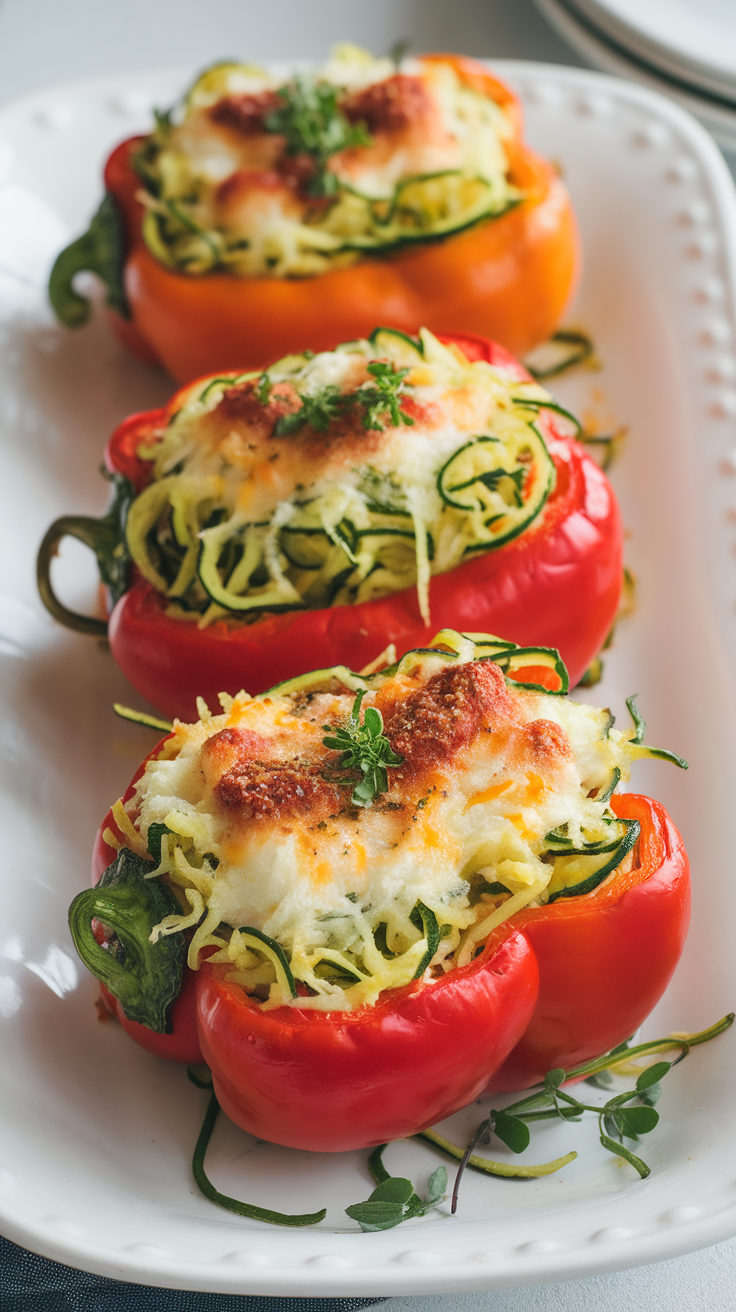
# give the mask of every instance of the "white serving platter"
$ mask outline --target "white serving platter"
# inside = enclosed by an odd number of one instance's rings
[[[526,1157],[541,1162],[576,1147],[580,1157],[558,1175],[522,1184],[467,1175],[457,1218],[441,1211],[380,1234],[360,1234],[343,1209],[371,1192],[364,1153],[319,1156],[258,1144],[224,1121],[217,1127],[207,1167],[221,1191],[282,1211],[328,1209],[327,1220],[315,1229],[288,1231],[248,1222],[216,1208],[197,1193],[188,1167],[205,1104],[182,1070],[147,1057],[116,1026],[95,1020],[95,988],[76,961],[66,926],[66,905],[86,881],[96,824],[151,744],[150,734],[113,718],[112,700],[136,701],[103,646],[56,628],[34,596],[33,561],[43,530],[58,513],[103,511],[107,493],[96,472],[104,440],[125,413],[161,403],[173,385],[123,355],[99,318],[75,335],[54,325],[45,303],[44,282],[53,253],[84,226],[99,197],[100,164],[115,141],[147,127],[151,104],[167,104],[186,79],[166,72],[64,86],[7,106],[0,113],[0,436],[2,442],[0,592],[0,830],[2,834],[0,956],[0,1232],[54,1259],[108,1276],[171,1287],[249,1294],[382,1295],[480,1289],[576,1277],[668,1258],[736,1234],[736,1035],[698,1049],[669,1077],[660,1105],[663,1121],[642,1150],[653,1169],[647,1182],[598,1147],[595,1125],[538,1128]],[[629,443],[613,474],[629,530],[628,557],[639,578],[639,608],[607,658],[605,682],[587,696],[625,717],[624,696],[637,691],[652,740],[690,758],[688,775],[655,761],[637,767],[633,786],[662,798],[684,832],[694,867],[694,915],[685,956],[645,1035],[703,1028],[736,1004],[733,849],[736,634],[736,445],[735,268],[736,200],[724,163],[704,131],[676,106],[643,89],[583,71],[510,62],[498,68],[525,97],[531,143],[560,163],[577,208],[585,247],[585,277],[569,319],[591,330],[605,368],[561,381],[559,395],[587,418],[630,423]],[[440,1159],[413,1140],[388,1150],[388,1167],[423,1186]],[[90,563],[71,546],[60,562],[59,587],[73,604],[95,596]],[[482,1114],[476,1106],[455,1118],[449,1131],[459,1143]]]

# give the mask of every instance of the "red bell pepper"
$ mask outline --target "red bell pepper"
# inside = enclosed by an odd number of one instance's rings
[[[619,872],[587,896],[558,900],[545,906],[522,910],[512,920],[533,948],[540,970],[540,989],[536,1009],[526,1032],[488,1086],[495,1091],[515,1091],[537,1083],[552,1068],[568,1069],[599,1056],[631,1036],[661,998],[682,953],[690,917],[690,867],[682,839],[664,807],[645,796],[616,793],[609,804],[618,816],[637,820],[642,828],[633,865],[628,874]]]
[[[636,825],[632,855],[588,894],[557,893],[545,906],[526,906],[491,933],[478,957],[427,984],[425,979],[382,991],[374,1005],[330,1012],[301,1007],[292,979],[293,1004],[266,1008],[233,980],[231,967],[200,958],[198,972],[179,967],[170,1034],[160,1034],[120,1016],[130,1035],[150,1051],[174,1060],[205,1060],[212,1070],[218,1100],[231,1119],[251,1133],[288,1146],[324,1151],[339,1151],[406,1136],[452,1113],[486,1088],[503,1091],[528,1087],[554,1068],[569,1069],[609,1051],[636,1029],[663,993],[682,951],[689,921],[689,865],[681,838],[663,806],[645,796],[614,793],[609,804],[615,815]],[[108,813],[98,834],[93,859],[94,881],[117,855],[111,841],[141,841],[117,807]],[[630,699],[637,750],[686,764],[672,754],[643,745],[644,722]],[[141,764],[123,798],[129,801],[149,759],[158,759],[166,739]],[[537,665],[515,667],[515,679],[537,686]],[[88,931],[90,914],[105,918],[82,893]],[[150,826],[147,839],[150,858],[156,839]],[[193,1041],[195,1010],[201,1050]]]
[[[573,288],[579,263],[577,230],[567,193],[554,168],[529,149],[522,139],[522,109],[515,93],[476,61],[452,54],[421,57],[450,64],[462,82],[500,105],[511,124],[513,136],[506,144],[510,182],[526,193],[522,202],[502,214],[444,238],[364,258],[349,267],[306,278],[239,277],[224,273],[190,275],[165,267],[150,251],[142,236],[143,207],[136,198],[143,184],[131,164],[131,153],[144,138],[125,141],[111,154],[104,172],[110,214],[106,214],[106,241],[98,254],[93,238],[94,228],[60,256],[51,283],[52,301],[65,322],[73,325],[87,318],[84,304],[70,289],[74,271],[84,268],[107,274],[111,229],[117,226],[124,288],[110,288],[111,322],[124,345],[140,358],[161,363],[181,382],[218,370],[251,368],[309,344],[316,350],[364,335],[382,321],[411,332],[418,322],[435,331],[470,330],[494,337],[520,355],[548,336],[558,322]],[[107,282],[120,276],[117,268]]]
[[[476,1098],[528,1022],[536,1000],[538,967],[525,939],[503,926],[471,965],[451,972],[428,989],[417,983],[384,993],[375,1005],[352,1012],[299,1011],[298,1006],[264,1011],[240,987],[223,979],[228,968],[203,963],[196,975],[197,1013],[203,1055],[212,1072],[217,1099],[229,1118],[253,1135],[287,1146],[315,1151],[345,1151],[406,1137],[452,1113]]]
[[[538,420],[556,467],[557,483],[540,516],[517,538],[430,580],[431,627],[424,624],[413,588],[361,604],[267,615],[248,625],[217,621],[204,629],[165,614],[168,600],[136,576],[110,615],[109,637],[112,653],[129,680],[146,699],[168,716],[193,719],[197,695],[216,706],[219,691],[235,693],[244,687],[253,695],[296,673],[346,662],[357,669],[371,661],[391,641],[400,651],[425,645],[440,627],[510,634],[521,644],[555,646],[568,668],[573,686],[600,649],[614,621],[621,587],[623,534],[619,509],[608,480],[577,441],[563,435],[554,413],[544,411]],[[180,406],[178,392],[164,409],[131,416],[112,435],[105,454],[108,470],[124,476],[139,493],[150,478],[150,465],[135,454]],[[69,517],[57,521],[47,534],[39,555],[39,586],[48,608],[61,621],[99,636],[109,632],[102,621],[75,617],[54,597],[49,578],[50,561],[60,539],[69,532],[91,542],[84,526],[98,522]],[[501,346],[470,334],[441,335],[442,342],[456,342],[469,357],[508,367],[514,361]],[[529,374],[517,363],[518,380],[529,380]]]

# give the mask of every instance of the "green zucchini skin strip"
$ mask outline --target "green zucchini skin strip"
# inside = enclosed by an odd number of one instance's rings
[[[524,195],[508,196],[502,204],[492,203],[468,216],[452,219],[425,231],[394,230],[393,235],[384,234],[377,236],[344,240],[332,253],[355,252],[366,258],[381,258],[409,249],[444,241],[484,223],[499,219],[522,203]],[[185,267],[171,253],[168,242],[163,235],[164,217],[149,210],[142,225],[142,234],[147,247],[160,262],[173,270],[186,272]],[[224,272],[232,277],[237,277],[220,258],[216,246],[203,229],[196,229],[197,233],[213,249],[213,262],[206,272]],[[169,213],[183,228],[192,231],[181,212],[173,213],[169,207]],[[417,177],[403,180],[402,188],[421,180]]]
[[[155,943],[150,942],[151,930],[168,915],[180,913],[181,909],[173,893],[162,880],[145,878],[156,868],[152,863],[122,847],[115,860],[107,867],[95,888],[86,890],[76,896],[69,910],[69,927],[78,953],[88,970],[107,987],[120,1003],[126,1017],[158,1033],[171,1034],[171,1006],[180,992],[186,951],[184,937],[180,934],[162,937]],[[115,932],[120,946],[101,947],[92,933],[91,923],[94,918]]]
[[[151,715],[125,706],[119,703],[113,703],[113,710],[119,718],[165,733],[171,733],[174,727],[172,722]]]
[[[633,694],[625,701],[635,727],[635,735],[631,742],[643,748],[643,754],[649,758],[666,760],[685,770],[689,768],[687,761],[677,754],[667,749],[649,747],[644,744],[644,738],[646,731],[646,723],[637,706],[637,694]]]
[[[556,402],[534,398],[512,397],[511,399],[515,404],[537,410],[548,410],[558,414],[565,418],[574,425],[578,438],[583,431],[583,426],[577,418],[569,411]]]
[[[626,826],[626,831],[620,843],[611,857],[606,863],[586,879],[550,894],[547,906],[564,897],[574,897],[583,896],[593,891],[621,862],[628,853],[632,850],[640,835],[640,826],[638,821],[619,818],[618,822]]]
[[[594,345],[591,338],[585,332],[569,329],[561,329],[551,335],[549,342],[569,349],[561,351],[559,360],[547,367],[535,367],[532,362],[526,362],[526,366],[534,378],[539,381],[559,376],[572,368],[585,363],[593,357]]]
[[[434,957],[439,947],[442,935],[435,913],[420,900],[416,904],[411,916],[413,922],[419,921],[423,928],[428,946],[417,967],[413,979],[420,979]]]
[[[125,237],[122,217],[116,201],[110,193],[106,193],[98,210],[92,219],[88,231],[65,248],[56,259],[51,272],[48,290],[50,303],[58,319],[68,327],[79,327],[88,321],[90,310],[89,299],[81,296],[73,289],[73,278],[77,272],[88,271],[97,274],[106,285],[106,303],[126,320],[131,317],[123,283],[123,272],[125,257]]]
[[[192,1171],[198,1187],[203,1195],[210,1201],[227,1210],[248,1218],[286,1227],[301,1227],[317,1224],[326,1217],[326,1208],[312,1214],[285,1214],[236,1200],[219,1192],[211,1182],[206,1174],[204,1166],[205,1156],[220,1109],[216,1095],[213,1090],[210,1097],[202,1127],[195,1148],[192,1163]]]
[[[368,340],[372,346],[379,348],[381,343],[381,335],[387,335],[402,340],[414,350],[421,359],[424,358],[424,344],[420,338],[414,338],[408,334],[397,329],[383,326],[379,326],[374,329],[368,338]]]
[[[529,427],[538,445],[535,454],[535,460],[538,488],[528,503],[508,507],[509,516],[515,511],[525,510],[507,530],[467,546],[463,554],[495,549],[515,539],[529,526],[542,510],[556,482],[556,470],[543,438],[535,424],[530,422]],[[479,510],[480,506],[470,505],[453,497],[452,492],[461,489],[449,486],[450,470],[463,455],[479,445],[503,445],[501,439],[482,434],[473,438],[453,453],[437,473],[436,480],[437,491],[444,504],[467,513]],[[494,469],[479,473],[467,486],[492,478],[500,482],[504,477],[512,479],[518,470],[506,471],[499,467],[498,471]],[[502,511],[500,517],[507,518],[506,513]],[[518,465],[520,471],[524,465]]]
[[[283,594],[275,591],[257,596],[235,595],[221,582],[217,568],[221,545],[219,541],[202,537],[200,544],[198,570],[199,580],[211,600],[233,612],[238,613],[247,611],[253,613],[264,610],[274,614],[306,608],[302,600],[286,600]]]
[[[251,946],[271,959],[277,957],[277,962],[273,962],[278,974],[279,964],[284,973],[290,995],[294,1000],[298,996],[295,983],[287,957],[279,944],[257,928],[249,926],[240,928],[240,933],[248,945],[248,939],[252,940]]]

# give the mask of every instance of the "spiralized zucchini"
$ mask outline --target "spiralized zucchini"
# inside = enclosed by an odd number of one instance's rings
[[[215,949],[208,960],[229,966],[229,976],[269,1006],[289,1004],[325,1010],[350,1009],[375,1002],[381,992],[423,977],[426,984],[472,959],[491,931],[526,906],[589,893],[634,854],[639,825],[613,814],[609,798],[637,756],[662,754],[642,744],[639,716],[632,731],[615,731],[610,713],[568,700],[565,669],[555,651],[523,648],[487,635],[464,635],[444,629],[427,649],[406,654],[396,665],[362,677],[342,667],[302,675],[255,698],[221,696],[223,712],[188,726],[177,722],[158,759],[149,761],[128,805],[113,812],[128,845],[161,853],[148,878],[165,880],[182,899],[182,913],[169,915],[154,929],[151,940],[193,929],[188,962],[197,970],[203,948]],[[504,668],[513,709],[504,733],[496,723],[492,739],[480,728],[444,769],[441,761],[413,785],[397,764],[389,767],[385,792],[364,810],[350,803],[349,788],[337,813],[321,821],[307,802],[293,813],[239,813],[216,803],[208,743],[225,729],[225,753],[241,732],[260,739],[258,769],[280,762],[306,763],[324,779],[336,777],[321,738],[326,728],[346,724],[357,693],[363,706],[398,703],[438,675],[483,659]],[[518,742],[542,725],[546,752],[519,755]],[[559,685],[548,690],[523,682],[524,668],[556,674]],[[215,742],[216,779],[228,769]]]
[[[351,127],[340,109],[354,93],[379,87],[398,73],[391,61],[375,59],[353,46],[341,46],[316,77],[281,83],[258,67],[224,62],[202,73],[178,107],[157,118],[157,127],[137,152],[135,163],[144,185],[140,195],[147,209],[142,233],[153,254],[166,265],[194,276],[219,270],[241,277],[308,277],[351,264],[366,253],[380,253],[408,243],[436,239],[501,214],[522,199],[522,193],[509,182],[505,143],[512,132],[504,112],[494,101],[463,85],[450,64],[403,61],[401,75],[419,79],[428,103],[420,124],[414,121],[407,130],[394,129],[376,142],[364,127]],[[274,106],[284,105],[272,94],[285,88],[298,136],[290,148],[301,160],[315,158],[328,182],[315,190],[314,181],[293,176],[288,138],[276,131],[274,114],[253,118],[253,106],[269,92]],[[318,117],[326,143],[324,160],[314,144],[315,88]],[[320,89],[329,91],[326,104],[318,101]]]
[[[138,452],[152,466],[152,481],[131,505],[127,523],[127,547],[142,576],[170,600],[170,613],[205,626],[216,620],[248,622],[264,612],[358,604],[416,585],[422,614],[429,624],[429,580],[477,553],[498,547],[525,530],[539,516],[554,485],[555,469],[538,424],[539,409],[556,404],[539,384],[514,382],[504,371],[482,362],[469,363],[456,348],[443,346],[425,329],[416,340],[383,328],[367,340],[349,343],[317,356],[289,356],[270,367],[267,374],[217,377],[193,389],[158,441]]]

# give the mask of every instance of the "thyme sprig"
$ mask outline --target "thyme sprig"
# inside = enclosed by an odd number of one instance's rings
[[[382,1144],[372,1151],[368,1161],[369,1170],[377,1186],[366,1201],[345,1208],[347,1215],[358,1222],[362,1231],[371,1232],[393,1228],[405,1220],[424,1215],[444,1200],[447,1185],[447,1169],[442,1165],[432,1173],[428,1183],[428,1195],[425,1201],[418,1196],[411,1181],[403,1177],[392,1177],[384,1166],[382,1158],[387,1144]]]
[[[290,436],[306,426],[325,432],[333,421],[357,409],[361,414],[363,426],[366,431],[383,431],[388,423],[395,427],[414,424],[414,419],[401,409],[400,401],[408,368],[398,369],[391,362],[373,361],[366,367],[373,381],[362,385],[352,392],[342,392],[335,384],[328,384],[314,393],[299,393],[300,409],[277,420],[274,430],[275,436]],[[265,371],[259,378],[256,387],[256,397],[262,405],[268,404],[273,384]]]
[[[328,430],[331,423],[347,410],[351,394],[343,394],[337,386],[329,384],[312,394],[298,393],[301,404],[300,409],[293,413],[280,416],[275,425],[274,432],[276,436],[289,436],[299,431],[306,426],[324,432]]]
[[[663,1077],[696,1046],[706,1042],[728,1029],[734,1020],[734,1013],[730,1013],[703,1032],[671,1036],[632,1047],[623,1043],[604,1056],[566,1071],[555,1068],[524,1098],[502,1110],[493,1109],[480,1124],[465,1150],[457,1148],[430,1130],[419,1135],[460,1159],[452,1197],[452,1213],[456,1212],[460,1185],[465,1169],[472,1163],[473,1150],[480,1144],[490,1144],[493,1134],[515,1153],[523,1152],[531,1140],[527,1122],[556,1118],[566,1121],[580,1121],[586,1111],[598,1116],[600,1141],[603,1148],[627,1161],[644,1180],[651,1172],[647,1164],[623,1143],[624,1138],[634,1142],[657,1127],[659,1116],[652,1104],[659,1099]],[[584,1103],[561,1087],[565,1082],[582,1078],[596,1087],[606,1087],[601,1075],[619,1067],[630,1075],[632,1062],[674,1048],[680,1051],[673,1061],[661,1060],[643,1069],[636,1078],[635,1086],[609,1098],[604,1105]],[[547,1172],[537,1168],[539,1174]]]
[[[387,767],[401,765],[404,757],[394,752],[387,737],[383,733],[383,719],[380,711],[374,707],[367,707],[362,724],[360,720],[360,707],[367,690],[363,689],[357,693],[347,725],[343,727],[323,726],[329,735],[322,740],[324,745],[341,753],[338,764],[339,768],[349,770],[353,773],[341,782],[353,783],[357,774],[359,780],[353,789],[351,800],[353,805],[361,807],[371,807],[375,796],[388,790]]]
[[[267,116],[265,124],[267,130],[284,136],[286,140],[286,153],[291,156],[308,155],[313,160],[314,170],[308,185],[309,195],[316,197],[330,197],[336,194],[340,186],[338,176],[327,168],[328,161],[334,154],[353,147],[371,145],[372,139],[363,123],[352,125],[339,108],[337,101],[338,89],[326,83],[304,75],[296,75],[293,81],[278,89],[277,94],[281,102],[280,106]]]

